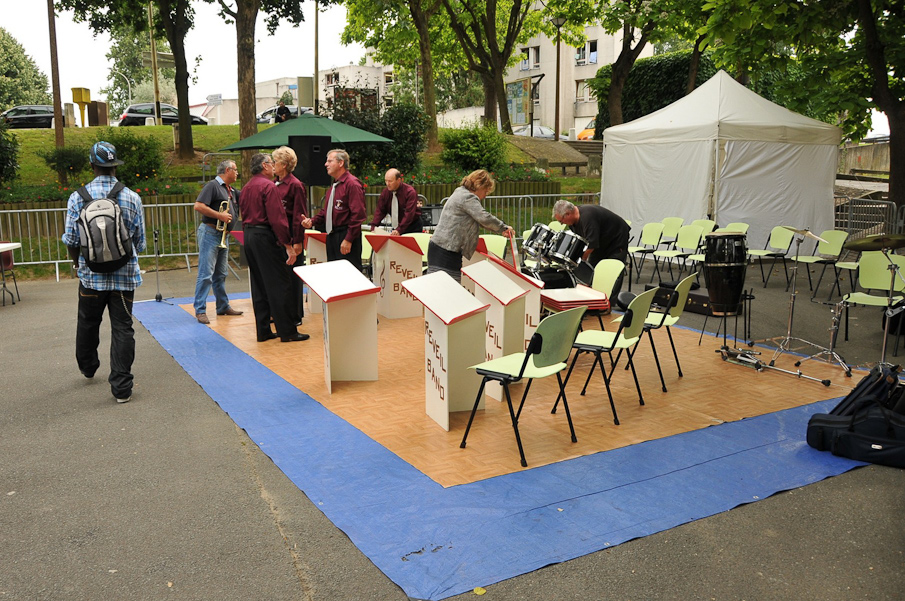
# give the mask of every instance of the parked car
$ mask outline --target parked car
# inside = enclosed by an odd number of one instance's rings
[[[257,123],[268,123],[275,122],[276,114],[279,107],[277,104],[256,115]],[[304,107],[298,107],[294,105],[286,105],[290,112],[290,118],[294,118],[311,111],[311,109]]]
[[[121,126],[136,126],[145,125],[145,118],[154,117],[154,103],[142,103],[131,105],[126,109],[121,118],[119,124]],[[161,118],[164,125],[172,125],[178,122],[178,112],[177,108],[169,104],[161,103]],[[208,119],[195,115],[191,115],[191,121],[192,125],[208,125]]]
[[[53,114],[53,105],[23,105],[13,107],[0,114],[0,118],[4,122],[11,128],[49,128],[52,126]]]
[[[586,128],[577,134],[577,140],[593,140],[595,133],[595,119],[593,119],[587,124]]]
[[[548,127],[539,125],[533,125],[533,138],[550,139],[554,139],[555,135],[554,130]],[[513,135],[522,136],[532,136],[531,125],[523,125],[513,130]]]

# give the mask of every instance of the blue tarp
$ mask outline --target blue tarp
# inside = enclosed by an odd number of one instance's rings
[[[161,345],[340,530],[405,593],[415,599],[441,599],[619,544],[839,474],[863,464],[813,450],[803,441],[810,414],[829,411],[836,401],[830,400],[621,448],[446,489],[294,387],[178,307],[162,303],[135,304],[134,313]],[[210,364],[229,365],[242,379],[224,379]]]

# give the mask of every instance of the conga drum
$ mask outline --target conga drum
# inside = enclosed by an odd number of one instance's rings
[[[738,314],[744,287],[747,263],[746,238],[744,234],[733,232],[708,233],[705,237],[705,249],[704,274],[712,312],[716,316],[729,316]]]

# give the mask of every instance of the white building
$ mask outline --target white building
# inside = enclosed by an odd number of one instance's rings
[[[586,41],[583,46],[576,48],[561,42],[560,49],[560,99],[559,128],[561,133],[573,128],[582,131],[597,114],[597,99],[587,86],[587,81],[595,77],[599,67],[615,62],[621,48],[621,38],[608,34],[599,26],[590,26],[585,28]],[[520,47],[522,59],[517,65],[509,69],[504,79],[508,89],[507,97],[526,97],[532,80],[536,82],[539,75],[544,75],[537,87],[533,105],[535,124],[555,128],[556,69],[556,39],[550,40],[542,35],[530,39]],[[521,101],[510,101],[510,117],[513,127],[530,121],[530,101]],[[641,55],[642,59],[653,54],[652,45],[647,45]]]
[[[394,82],[393,67],[379,64],[374,62],[369,54],[364,65],[346,65],[323,70],[319,70],[317,92],[321,108],[331,106],[337,93],[343,93],[357,97],[359,103],[373,102],[382,109],[392,106],[393,96],[390,89]]]

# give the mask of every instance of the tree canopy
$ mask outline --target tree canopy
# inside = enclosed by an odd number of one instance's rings
[[[15,38],[4,29],[0,27],[0,112],[14,106],[24,104],[51,104],[51,98],[47,76],[40,71],[33,59],[26,54],[24,49]]]

